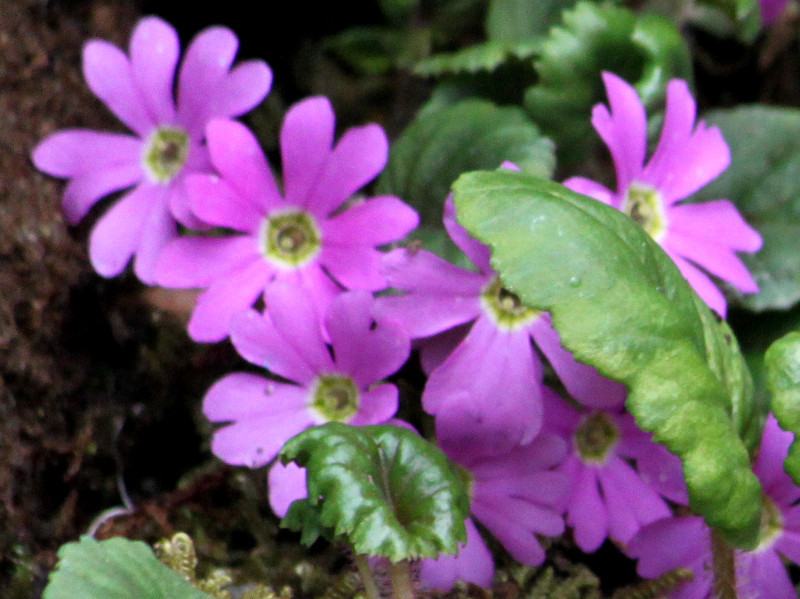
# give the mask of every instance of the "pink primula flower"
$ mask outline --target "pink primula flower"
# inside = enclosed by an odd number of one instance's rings
[[[487,454],[505,452],[534,438],[542,426],[541,381],[543,377],[543,362],[535,347],[545,356],[570,392],[581,398],[589,388],[596,397],[603,392],[614,401],[622,386],[600,376],[593,368],[577,363],[569,352],[562,347],[548,315],[526,308],[513,293],[505,289],[489,263],[489,247],[473,239],[456,220],[453,202],[448,198],[445,208],[444,224],[451,238],[479,270],[473,271],[459,268],[424,250],[400,249],[387,253],[384,263],[384,272],[391,287],[406,293],[378,298],[381,311],[404,325],[413,339],[420,339],[423,366],[429,374],[422,398],[424,410],[436,416],[452,409],[467,414],[482,430],[474,438]],[[606,386],[605,392],[597,391],[598,386]]]
[[[334,114],[328,99],[316,96],[294,105],[287,113],[280,136],[283,171],[283,191],[279,189],[256,138],[246,127],[234,121],[214,121],[206,129],[211,159],[221,176],[197,175],[187,180],[191,209],[204,221],[239,233],[224,237],[185,237],[174,241],[165,249],[157,266],[156,279],[161,286],[183,288],[204,288],[189,323],[189,334],[195,341],[219,341],[227,337],[232,316],[256,303],[271,280],[282,280],[296,285],[311,297],[319,319],[342,288],[375,291],[387,286],[380,272],[381,253],[375,247],[401,239],[419,223],[416,212],[396,197],[385,196],[344,204],[383,169],[388,157],[388,142],[382,129],[376,124],[348,130],[334,147]]]
[[[775,23],[783,15],[789,0],[760,0],[761,17],[763,25],[769,26]]]
[[[781,599],[796,599],[797,594],[784,564],[783,558],[800,565],[800,490],[782,468],[794,435],[780,429],[774,417],[770,415],[767,421],[754,471],[763,485],[761,541],[757,548],[751,551],[736,550],[735,557],[737,595],[742,598]],[[670,517],[648,525],[628,544],[627,553],[638,560],[637,571],[644,578],[655,578],[677,568],[688,568],[694,572],[694,579],[668,595],[672,599],[706,599],[712,596],[712,563],[710,531],[701,517]]]
[[[513,558],[523,564],[537,567],[545,561],[545,552],[536,536],[553,537],[561,535],[564,530],[563,510],[556,507],[567,489],[567,477],[552,469],[565,457],[566,443],[556,435],[544,432],[526,445],[516,447],[505,453],[489,456],[483,455],[475,441],[482,433],[466,412],[452,411],[437,417],[436,424],[437,440],[442,450],[470,476],[470,510],[472,518],[482,524],[505,548]],[[472,521],[468,519],[465,523],[467,528],[467,541],[456,556],[442,556],[435,560],[423,560],[419,579],[431,588],[449,590],[459,579],[489,589],[494,577],[494,563],[492,555]]]
[[[624,546],[644,524],[669,516],[671,512],[663,496],[684,504],[687,500],[679,459],[651,440],[651,436],[638,428],[630,415],[624,412],[624,394],[620,394],[617,405],[610,408],[605,400],[599,405],[583,398],[586,409],[577,409],[545,387],[545,431],[557,434],[570,443],[567,457],[557,469],[571,481],[562,502],[567,515],[567,524],[572,528],[576,544],[587,553],[595,552],[608,537]]]
[[[154,266],[161,248],[177,234],[176,221],[193,228],[204,226],[189,211],[184,184],[187,173],[212,171],[207,150],[203,145],[204,129],[210,118],[237,117],[258,105],[269,91],[272,75],[264,61],[248,61],[230,70],[239,44],[235,35],[225,27],[212,27],[198,34],[189,46],[180,69],[176,103],[173,96],[174,75],[180,52],[178,36],[171,26],[155,16],[140,20],[131,37],[129,56],[107,41],[89,41],[83,48],[83,73],[90,88],[135,135],[106,133],[80,129],[63,130],[50,136],[34,149],[32,159],[37,168],[53,176],[70,179],[64,193],[63,206],[68,223],[77,224],[102,197],[131,188],[99,220],[90,234],[90,258],[96,271],[106,277],[118,276],[135,254],[134,271],[143,282],[152,284]]]
[[[602,73],[611,110],[604,105],[594,106],[591,122],[609,148],[616,167],[617,189],[613,191],[593,181],[578,177],[568,179],[563,184],[575,191],[592,197],[628,214],[652,236],[672,259],[699,296],[715,311],[725,317],[727,304],[724,296],[711,279],[709,274],[724,280],[743,293],[756,293],[759,287],[735,251],[754,252],[761,248],[762,237],[745,222],[733,204],[726,199],[698,204],[680,203],[718,176],[730,164],[730,151],[717,127],[707,127],[702,120],[695,127],[696,105],[685,80],[673,80],[668,83],[665,117],[660,142],[646,165],[647,126],[645,110],[634,88],[612,73]]]
[[[227,463],[257,468],[273,460],[286,441],[307,428],[332,421],[363,425],[384,423],[394,416],[398,405],[398,390],[394,385],[380,382],[404,365],[410,351],[410,341],[401,329],[390,322],[373,318],[373,298],[367,291],[354,291],[341,294],[331,304],[324,321],[331,347],[323,337],[312,302],[289,284],[277,282],[267,288],[266,297],[271,309],[263,315],[253,310],[238,313],[231,326],[231,339],[238,352],[249,361],[289,381],[281,382],[256,374],[241,372],[227,375],[214,384],[204,398],[203,410],[209,421],[228,424],[215,432],[211,451]],[[272,502],[280,506],[305,493],[302,469],[289,470],[286,485],[271,487]]]

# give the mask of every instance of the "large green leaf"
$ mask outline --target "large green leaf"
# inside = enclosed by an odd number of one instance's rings
[[[682,459],[692,508],[738,547],[752,547],[757,538],[760,513],[760,485],[751,471],[748,452],[736,429],[742,432],[752,413],[749,376],[729,328],[717,320],[687,284],[673,263],[643,230],[622,213],[552,182],[509,171],[467,173],[458,179],[453,189],[460,222],[476,237],[492,247],[492,264],[503,280],[528,306],[549,311],[564,344],[578,360],[596,367],[602,373],[628,386],[627,406],[641,428],[654,433],[657,440]]]
[[[399,195],[420,213],[422,225],[441,225],[444,202],[452,183],[458,175],[469,170],[498,167],[505,161],[512,161],[524,171],[540,176],[550,176],[554,168],[554,155],[552,142],[543,136],[522,110],[515,108],[500,108],[485,100],[471,99],[421,114],[405,131],[392,146],[389,164],[378,183],[379,192]]]
[[[305,542],[313,541],[318,531],[328,528],[338,537],[344,537],[358,554],[387,557],[393,562],[415,558],[435,558],[441,553],[457,553],[458,544],[466,541],[464,521],[468,515],[469,507],[465,483],[443,452],[410,430],[393,426],[352,427],[341,423],[330,423],[303,431],[287,443],[279,456],[284,464],[293,461],[307,469],[308,498],[294,502],[282,524],[305,532],[307,521],[311,523],[311,535],[305,535]]]
[[[742,258],[760,286],[760,293],[753,295],[738,295],[732,291],[738,304],[755,311],[789,308],[800,300],[800,254],[797,250],[797,240],[800,235],[800,112],[796,109],[759,106],[746,106],[733,109],[714,111],[704,115],[706,121],[719,127],[731,149],[732,163],[722,175],[695,195],[694,201],[708,201],[726,197],[735,203],[747,221],[763,235],[764,246],[757,254],[741,254]]]
[[[636,15],[625,8],[581,2],[572,9],[563,12],[563,25],[552,29],[535,64],[540,80],[526,92],[524,103],[531,117],[557,144],[559,161],[574,163],[586,155],[595,137],[589,121],[592,105],[605,100],[601,76],[602,71],[614,72],[635,86],[647,108],[652,108],[662,101],[667,82],[672,78],[691,79],[691,59],[684,39],[671,21],[655,14]]]
[[[781,427],[793,433],[795,437],[784,465],[785,469],[797,484],[800,484],[800,416],[800,333],[792,332],[772,344],[766,353],[765,358],[767,385],[771,395],[771,408]]]
[[[99,542],[85,535],[77,542],[69,543],[61,547],[58,552],[59,561],[43,594],[44,599],[213,599],[209,595],[198,590],[177,573],[158,561],[150,547],[142,542],[117,537]]]

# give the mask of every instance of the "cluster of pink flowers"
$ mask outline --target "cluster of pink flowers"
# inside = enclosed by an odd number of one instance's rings
[[[697,579],[672,597],[690,599],[707,597],[708,532],[697,518],[673,518],[673,506],[688,504],[679,461],[639,429],[624,408],[625,388],[578,362],[563,348],[547,314],[526,307],[491,268],[489,247],[473,239],[457,221],[452,199],[445,202],[444,227],[476,269],[457,268],[424,249],[379,249],[400,241],[419,224],[417,213],[395,196],[365,197],[356,194],[379,174],[388,160],[388,140],[377,124],[348,130],[335,143],[333,109],[326,98],[309,98],[289,108],[280,135],[282,177],[276,180],[255,135],[235,118],[257,105],[269,91],[272,75],[264,62],[250,61],[231,69],[238,42],[229,30],[215,27],[200,33],[188,48],[179,72],[176,102],[171,91],[180,49],[175,31],[158,18],[145,18],[132,34],[129,56],[108,43],[93,40],[84,49],[84,72],[91,88],[135,135],[69,130],[51,135],[34,150],[33,161],[43,172],[70,179],[63,197],[67,220],[76,224],[103,196],[126,190],[91,231],[91,261],[101,276],[117,276],[135,255],[134,271],[144,283],[202,290],[187,329],[191,338],[205,343],[229,339],[244,359],[268,373],[233,372],[214,384],[204,398],[204,414],[222,427],[215,431],[211,450],[228,463],[256,468],[272,463],[285,441],[306,428],[331,421],[360,425],[395,422],[399,390],[387,380],[407,362],[414,341],[427,377],[421,407],[435,418],[437,443],[470,476],[471,510],[467,542],[458,555],[423,562],[420,577],[433,588],[449,588],[458,578],[488,587],[494,575],[493,558],[473,521],[479,522],[521,563],[540,566],[546,556],[536,536],[557,537],[569,528],[579,548],[591,553],[609,538],[638,560],[642,576],[657,576],[678,566],[693,568]],[[756,292],[757,285],[734,252],[758,250],[762,240],[726,199],[697,205],[681,202],[726,169],[731,157],[718,129],[695,123],[696,107],[685,81],[671,81],[661,141],[646,165],[646,113],[634,89],[615,74],[603,74],[610,106],[596,106],[591,120],[610,150],[618,173],[616,192],[581,177],[564,184],[630,214],[665,250],[698,293],[718,314],[725,315],[726,300],[711,277],[718,277],[744,292]],[[777,552],[800,560],[799,490],[779,471],[787,440],[770,420],[756,471],[766,485],[773,533],[755,552],[739,554],[737,563],[752,573],[747,584],[774,589],[773,597],[789,596]],[[269,476],[271,504],[278,515],[305,492],[304,472],[296,467],[272,466]],[[546,371],[560,381],[563,397],[546,385]],[[207,233],[221,227],[227,235]]]

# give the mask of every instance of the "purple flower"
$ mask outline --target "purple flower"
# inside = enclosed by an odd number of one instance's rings
[[[679,203],[719,175],[730,164],[730,152],[718,128],[707,127],[702,120],[695,126],[696,106],[685,80],[671,80],[668,85],[665,117],[660,141],[648,164],[644,164],[647,141],[647,122],[644,108],[634,88],[611,72],[603,74],[611,111],[602,104],[593,108],[592,123],[608,147],[616,166],[617,192],[588,179],[577,177],[565,180],[564,185],[625,212],[649,233],[672,259],[699,296],[717,313],[725,316],[727,303],[724,296],[712,281],[708,273],[726,281],[743,293],[755,293],[759,288],[735,251],[755,252],[762,246],[761,236],[745,222],[733,204],[725,199],[699,204]]]
[[[189,211],[184,184],[187,173],[211,171],[208,153],[202,144],[205,126],[210,118],[239,116],[259,104],[270,89],[272,73],[263,61],[248,61],[230,70],[239,43],[232,31],[222,27],[209,28],[199,34],[189,46],[180,69],[176,104],[173,98],[173,80],[180,52],[177,34],[170,25],[154,16],[139,21],[130,40],[129,56],[107,41],[88,41],[83,50],[83,73],[90,88],[135,135],[106,133],[80,129],[63,130],[48,137],[34,149],[32,159],[37,168],[53,176],[70,179],[64,193],[63,205],[68,223],[77,224],[102,197],[130,188],[97,223],[90,236],[90,258],[96,271],[107,278],[118,275],[135,254],[134,271],[143,282],[152,284],[154,266],[161,248],[177,234],[176,220],[192,228],[203,226]]]
[[[567,524],[572,527],[576,544],[586,553],[596,551],[607,537],[624,545],[646,524],[670,515],[670,510],[661,494],[683,504],[687,500],[678,458],[653,442],[650,435],[637,428],[632,417],[623,411],[624,394],[619,394],[617,407],[603,407],[583,399],[587,409],[577,410],[549,389],[545,389],[545,430],[556,433],[571,444],[567,456],[557,469],[570,480],[568,492],[564,495],[563,506],[567,514]],[[647,476],[640,474],[634,464],[641,469],[644,464],[650,464]]]
[[[761,15],[762,23],[766,26],[772,25],[774,23],[782,16],[785,10],[788,0],[760,0]]]
[[[398,403],[398,391],[394,385],[379,382],[403,366],[410,352],[410,340],[400,328],[385,320],[373,318],[373,297],[366,291],[354,291],[341,294],[332,302],[324,322],[330,341],[330,348],[323,337],[312,303],[297,289],[285,283],[275,282],[267,288],[266,295],[271,310],[263,315],[253,310],[239,313],[232,322],[231,339],[238,352],[249,361],[288,381],[283,382],[244,372],[229,374],[214,384],[204,398],[204,413],[211,422],[230,423],[215,432],[212,442],[212,452],[227,463],[257,468],[273,460],[287,440],[309,427],[332,421],[361,425],[384,423],[395,414]],[[289,472],[287,486],[297,485],[297,473]],[[292,489],[282,489],[282,493],[293,494]]]
[[[771,414],[765,428],[759,453],[753,469],[763,485],[761,540],[757,548],[752,551],[735,551],[736,586],[739,598],[796,599],[797,595],[782,560],[782,556],[795,563],[800,563],[800,505],[796,505],[800,497],[800,490],[783,470],[783,463],[794,435],[780,429]],[[638,560],[637,573],[646,578],[655,578],[677,568],[690,568],[696,577],[669,595],[673,599],[704,599],[711,596],[712,576],[712,564],[710,531],[701,517],[670,517],[646,526],[628,545],[627,553]]]
[[[399,249],[386,254],[384,272],[390,285],[405,294],[378,298],[380,310],[405,325],[412,338],[421,340],[423,366],[429,375],[422,398],[424,409],[435,416],[452,409],[467,414],[482,430],[474,439],[487,454],[504,452],[532,440],[542,427],[540,385],[543,375],[542,361],[532,343],[543,353],[572,395],[581,399],[590,389],[599,402],[601,393],[614,402],[622,386],[601,377],[593,368],[580,364],[562,347],[548,315],[525,307],[514,293],[506,289],[489,264],[489,247],[471,238],[456,220],[452,200],[448,199],[445,207],[444,224],[451,238],[477,268],[477,272],[456,267],[425,250]]]
[[[378,124],[348,130],[334,147],[334,115],[329,100],[317,96],[294,105],[286,115],[281,134],[284,191],[280,191],[256,139],[246,127],[233,121],[214,121],[206,129],[211,159],[221,176],[196,175],[187,179],[191,209],[205,222],[242,233],[224,237],[183,237],[167,245],[157,266],[156,280],[165,287],[204,288],[189,323],[189,335],[197,341],[218,341],[227,337],[232,316],[256,303],[271,280],[287,281],[302,288],[310,297],[320,318],[341,288],[377,291],[387,285],[380,271],[381,252],[374,248],[400,239],[418,224],[417,213],[397,198],[385,196],[344,204],[350,197],[383,169],[388,155],[388,141]]]
[[[498,455],[485,456],[474,441],[481,433],[467,413],[455,410],[441,415],[436,420],[437,440],[443,451],[463,469],[470,480],[471,516],[491,532],[513,558],[523,564],[538,566],[544,562],[545,553],[536,535],[553,537],[564,533],[564,522],[557,505],[567,488],[567,478],[552,469],[565,457],[566,443],[556,435],[543,433],[527,444]],[[421,580],[433,589],[450,589],[458,579],[487,588],[491,586],[495,571],[492,555],[472,522],[467,520],[467,542],[456,556],[442,556],[436,560],[423,560],[420,573]]]

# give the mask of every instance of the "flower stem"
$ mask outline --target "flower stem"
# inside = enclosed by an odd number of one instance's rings
[[[380,594],[371,571],[368,561],[365,555],[355,555],[355,562],[363,583],[365,592],[367,599],[380,599]]]
[[[394,599],[414,599],[414,594],[412,590],[411,583],[408,560],[403,560],[391,564],[391,578],[394,591]]]
[[[716,531],[712,531],[711,536],[713,583],[713,597],[720,599],[737,599],[736,584],[735,559],[734,549],[721,538]]]

